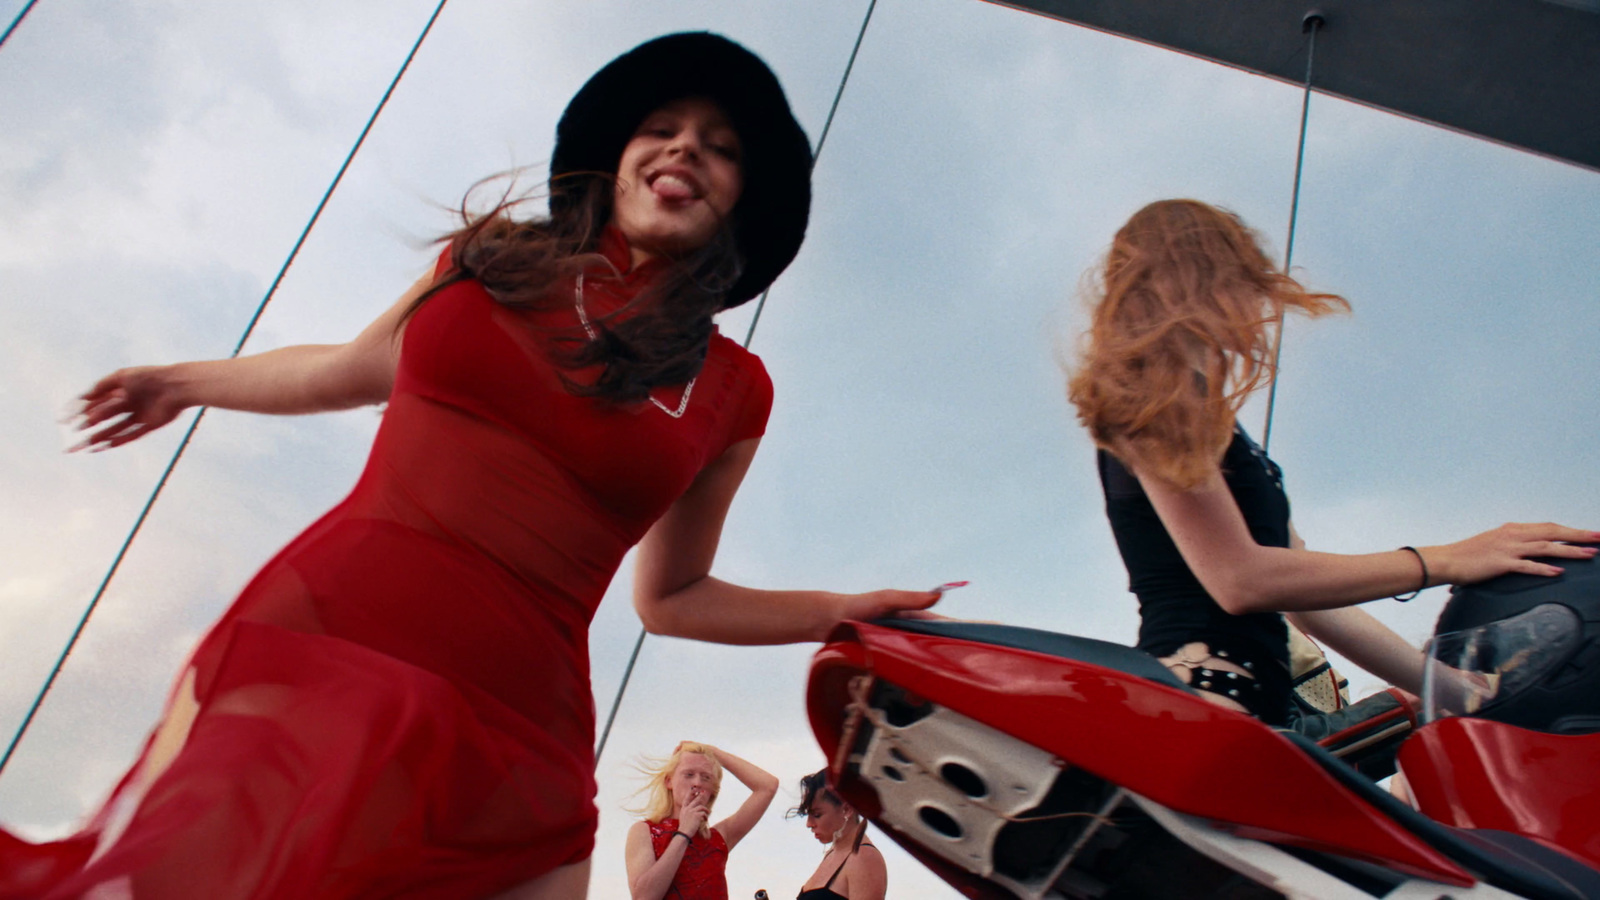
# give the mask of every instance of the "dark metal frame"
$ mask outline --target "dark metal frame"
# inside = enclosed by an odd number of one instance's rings
[[[1317,40],[1313,90],[1595,170],[1600,172],[1600,0],[1190,0],[988,0],[996,3],[1167,48],[1298,85],[1304,84],[1306,41],[1302,25],[1309,13],[1321,14],[1323,21]]]

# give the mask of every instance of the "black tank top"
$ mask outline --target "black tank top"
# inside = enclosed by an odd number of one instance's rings
[[[1167,656],[1191,641],[1206,641],[1214,651],[1227,650],[1231,656],[1254,661],[1271,710],[1282,708],[1285,717],[1289,708],[1288,639],[1286,624],[1279,612],[1231,615],[1219,607],[1194,576],[1136,478],[1112,455],[1102,450],[1097,456],[1108,519],[1130,578],[1130,590],[1137,596],[1142,614],[1137,647],[1156,656]],[[1222,460],[1222,475],[1257,544],[1273,547],[1289,547],[1289,505],[1279,468],[1238,425]],[[1274,724],[1282,724],[1276,713],[1261,716]]]
[[[845,896],[831,890],[831,885],[851,859],[859,850],[861,846],[874,846],[869,842],[862,843],[861,834],[858,834],[856,841],[850,852],[834,871],[824,886],[800,892],[795,900],[848,900]]]

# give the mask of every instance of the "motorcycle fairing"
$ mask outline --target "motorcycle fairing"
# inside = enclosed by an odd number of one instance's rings
[[[1489,829],[1526,835],[1572,854],[1594,866],[1600,866],[1600,790],[1595,777],[1600,770],[1600,735],[1553,735],[1482,719],[1443,718],[1419,730],[1400,750],[1399,763],[1420,809],[1433,819],[1462,828]]]
[[[843,713],[852,704],[851,681],[865,672],[1051,754],[1067,764],[1171,810],[1210,820],[1237,836],[1364,860],[1434,881],[1469,887],[1476,879],[1430,846],[1354,797],[1296,747],[1257,720],[1210,703],[1187,691],[1145,654],[1101,642],[1072,639],[1078,645],[1092,645],[1114,665],[1120,653],[1130,654],[1128,668],[1153,666],[1168,683],[1071,658],[1010,646],[996,646],[938,632],[952,629],[917,625],[918,632],[862,622],[842,625],[814,659],[807,703],[814,732],[839,768],[851,750]],[[868,791],[853,799],[871,816],[880,812]]]

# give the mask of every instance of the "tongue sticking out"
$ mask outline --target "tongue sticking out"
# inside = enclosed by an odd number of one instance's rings
[[[694,192],[691,186],[683,180],[671,175],[663,175],[655,180],[653,184],[653,190],[660,198],[670,201],[681,201],[694,199]]]

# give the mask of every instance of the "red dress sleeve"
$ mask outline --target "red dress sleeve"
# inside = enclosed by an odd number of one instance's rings
[[[774,389],[770,376],[759,358],[752,354],[746,354],[745,376],[749,379],[749,388],[745,395],[743,404],[738,412],[727,443],[728,447],[743,440],[764,436],[774,397]]]

